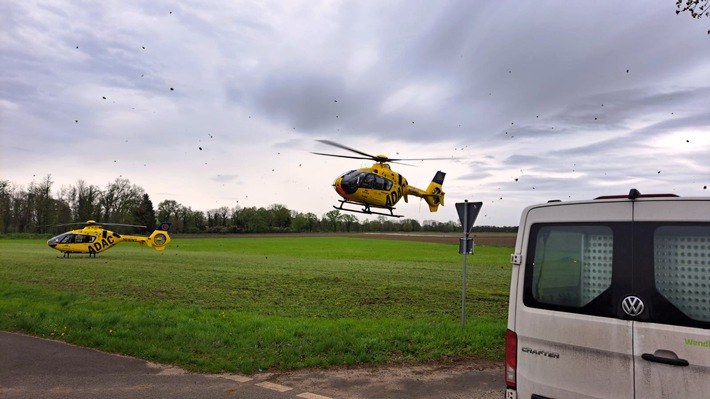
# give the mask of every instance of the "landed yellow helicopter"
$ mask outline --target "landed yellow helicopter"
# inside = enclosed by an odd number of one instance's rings
[[[371,155],[329,140],[316,140],[322,143],[343,149],[361,155],[355,156],[311,152],[318,155],[354,159],[366,159],[376,161],[372,166],[349,171],[337,178],[333,185],[336,191],[343,199],[335,209],[364,214],[375,214],[396,217],[403,217],[394,213],[394,206],[402,197],[406,203],[409,195],[423,198],[428,205],[430,212],[436,212],[439,205],[444,205],[444,199],[445,193],[441,190],[446,173],[438,171],[425,191],[409,185],[406,179],[400,174],[391,170],[389,163],[402,163],[400,161],[433,160],[453,159],[451,158],[415,158],[411,159],[395,158],[390,158],[384,155]],[[360,209],[344,208],[345,204],[364,206]],[[373,211],[372,208],[387,210],[389,213]]]
[[[90,257],[96,257],[96,254],[103,252],[121,242],[138,242],[141,246],[146,245],[160,251],[164,250],[171,240],[168,231],[170,227],[170,223],[160,223],[150,236],[136,236],[119,234],[105,229],[99,224],[92,219],[84,223],[72,223],[75,224],[85,224],[84,228],[69,231],[51,238],[47,243],[50,247],[63,253],[63,257],[69,257],[69,253],[88,253]],[[105,223],[106,226],[124,226],[142,228],[146,229],[146,226],[129,225],[130,224]]]

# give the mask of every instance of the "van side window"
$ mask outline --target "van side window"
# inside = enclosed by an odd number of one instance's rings
[[[534,258],[531,289],[532,296],[537,303],[573,307],[583,307],[599,296],[611,286],[612,276],[613,244],[613,230],[608,226],[562,225],[553,225],[540,228],[534,240]]]
[[[655,283],[657,291],[689,318],[699,321],[710,321],[710,226],[661,226],[656,229],[654,235],[654,267]]]

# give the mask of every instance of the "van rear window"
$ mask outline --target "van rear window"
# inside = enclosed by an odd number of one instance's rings
[[[533,299],[538,303],[571,307],[583,307],[598,297],[611,286],[614,235],[612,229],[606,226],[590,225],[551,225],[541,227],[535,236],[531,291]]]
[[[654,270],[656,290],[684,314],[691,319],[699,321],[710,321],[710,226],[661,226],[654,231]]]

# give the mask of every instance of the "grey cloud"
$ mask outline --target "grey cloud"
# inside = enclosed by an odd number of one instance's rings
[[[543,157],[539,156],[525,155],[515,154],[505,159],[505,164],[512,167],[522,167],[530,165],[543,164],[547,162],[548,158]]]
[[[257,91],[251,93],[254,107],[271,119],[282,121],[304,131],[321,130],[325,128],[331,128],[339,124],[336,120],[341,116],[337,113],[343,108],[338,106],[337,100],[339,96],[342,102],[343,83],[337,76],[324,74],[311,70],[295,69],[279,69],[271,71],[265,75]],[[347,116],[346,110],[343,110],[343,117]]]
[[[223,183],[231,183],[235,182],[238,178],[238,175],[220,175],[212,176],[211,180],[216,182]]]

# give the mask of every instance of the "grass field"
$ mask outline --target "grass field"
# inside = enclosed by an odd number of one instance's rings
[[[64,258],[40,240],[0,240],[0,330],[23,332],[200,371],[253,373],[258,370],[401,362],[452,361],[471,357],[498,360],[503,357],[510,269],[508,262],[511,247],[477,246],[475,255],[468,257],[467,324],[463,329],[460,323],[462,258],[456,245],[343,237],[301,237],[293,238],[228,238],[176,239],[164,253],[124,243],[91,259],[82,254]]]

